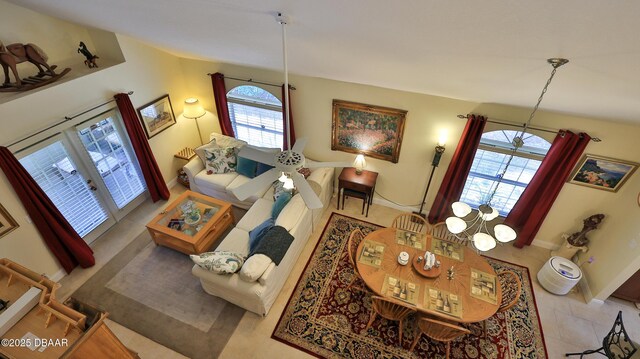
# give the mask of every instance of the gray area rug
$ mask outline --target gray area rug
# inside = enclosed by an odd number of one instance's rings
[[[76,299],[109,312],[110,319],[177,352],[194,359],[218,357],[245,312],[242,308],[205,293],[201,287],[198,279],[191,274],[193,263],[187,255],[154,244],[146,229],[72,295]]]

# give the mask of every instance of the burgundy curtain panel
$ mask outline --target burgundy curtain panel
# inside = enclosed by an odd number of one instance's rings
[[[222,134],[232,137],[235,137],[229,114],[227,99],[227,93],[224,81],[224,75],[218,72],[212,75],[211,76],[216,109]]]
[[[6,147],[0,147],[0,166],[46,244],[68,274],[78,265],[84,268],[94,266],[95,261],[92,250],[67,221],[50,199],[33,179],[22,165]]]
[[[530,245],[547,215],[570,173],[581,156],[591,137],[585,133],[575,134],[569,131],[560,131],[555,138],[550,149],[541,164],[538,170],[505,220],[505,223],[515,229],[518,234],[513,246],[521,248],[525,245]]]
[[[138,161],[153,202],[155,202],[161,199],[165,200],[169,199],[170,193],[168,188],[159,169],[139,119],[127,93],[121,93],[114,96]]]
[[[468,120],[459,142],[429,213],[428,218],[429,222],[433,224],[444,221],[452,212],[450,208],[451,203],[458,201],[461,195],[477,149],[486,123],[486,117],[475,115],[467,115]]]
[[[294,123],[292,113],[292,108],[291,104],[292,104],[291,90],[289,87],[288,91],[289,101],[289,110],[288,114],[289,122],[290,126],[288,126],[284,116],[283,117],[284,126],[283,127],[284,131],[283,135],[283,150],[287,150],[295,144],[296,139],[294,127]],[[283,111],[283,115],[286,111],[285,88],[284,83],[281,88]],[[289,146],[287,135],[289,132],[291,140],[291,146]]]

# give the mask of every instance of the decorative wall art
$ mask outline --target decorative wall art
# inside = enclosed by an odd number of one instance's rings
[[[0,203],[0,237],[4,236],[15,229],[19,227],[18,223],[15,221],[2,205]]]
[[[333,100],[332,133],[332,150],[337,150],[364,155],[397,163],[399,156],[407,111],[339,100]]]
[[[571,183],[604,190],[612,192],[617,192],[627,179],[632,175],[639,165],[638,163],[593,155],[585,154],[575,167],[570,176],[568,182]]]
[[[174,114],[168,93],[138,108],[137,110],[147,136],[149,139],[175,124],[176,124],[176,120]]]

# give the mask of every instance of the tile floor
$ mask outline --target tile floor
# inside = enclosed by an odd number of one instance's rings
[[[587,305],[577,289],[565,296],[559,296],[548,293],[538,285],[535,275],[549,257],[549,251],[534,246],[520,250],[508,244],[492,250],[489,255],[496,258],[528,267],[534,284],[534,290],[550,359],[562,358],[566,352],[578,352],[599,347],[603,337],[609,331],[618,311],[622,310],[626,328],[633,339],[640,340],[640,311],[631,303],[611,298],[601,305]],[[335,199],[322,218],[320,226],[315,230],[269,314],[264,318],[247,311],[220,356],[224,358],[313,358],[311,356],[270,338],[272,332],[296,283],[322,232],[324,225],[333,211],[382,225],[390,225],[392,220],[401,211],[375,204],[371,206],[368,219],[360,214],[360,200],[348,200],[344,210],[336,211]],[[64,298],[74,291],[134,238],[145,230],[144,226],[165,204],[155,204],[147,201],[95,242],[93,246],[96,257],[96,266],[85,270],[77,270],[61,280],[62,288],[58,293]],[[113,322],[108,322],[109,326],[124,343],[133,350],[138,352],[141,358],[183,358],[185,357]],[[172,198],[185,190],[180,186],[172,188]]]

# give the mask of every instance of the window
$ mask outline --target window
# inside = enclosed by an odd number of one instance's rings
[[[485,133],[483,134],[470,171],[465,184],[460,200],[476,208],[480,205],[487,202],[498,181],[498,176],[502,173],[513,150],[512,139],[520,133],[520,131],[500,130]],[[491,202],[491,206],[500,212],[500,216],[506,216],[511,210],[538,169],[551,144],[542,138],[528,133],[523,134],[524,145],[515,154]]]
[[[231,122],[236,138],[243,140],[252,145],[273,148],[277,147],[282,148],[283,144],[283,128],[282,103],[273,95],[265,90],[255,86],[240,86],[233,89],[227,93],[228,108]]]

